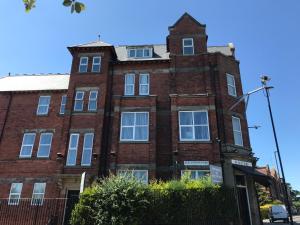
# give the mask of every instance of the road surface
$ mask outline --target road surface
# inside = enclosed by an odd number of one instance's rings
[[[264,225],[288,225],[285,223],[283,223],[279,221],[274,223],[269,223],[269,222],[268,220],[264,220]],[[293,216],[294,224],[295,225],[300,225],[300,215],[296,215],[298,216]]]

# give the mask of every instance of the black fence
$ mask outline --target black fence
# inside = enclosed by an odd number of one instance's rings
[[[43,201],[34,202],[30,199],[21,199],[18,201],[14,200],[14,201],[6,199],[0,199],[0,225],[62,225],[64,216],[64,210],[66,202],[66,199],[62,198],[60,199],[43,199]]]

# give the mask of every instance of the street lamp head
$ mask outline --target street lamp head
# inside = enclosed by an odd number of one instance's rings
[[[272,79],[270,77],[266,75],[263,75],[259,78],[261,78],[261,81],[263,85],[266,85],[267,81],[270,81]]]

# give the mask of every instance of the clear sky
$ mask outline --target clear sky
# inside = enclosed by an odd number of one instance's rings
[[[61,6],[62,0],[37,0],[37,8],[28,14],[24,12],[22,0],[2,1],[0,17],[0,75],[22,73],[45,73],[70,72],[71,57],[66,47],[72,45],[96,40],[99,33],[103,41],[116,45],[129,44],[141,44],[164,43],[168,32],[168,26],[172,25],[184,12],[188,12],[199,21],[207,25],[208,45],[223,45],[233,41],[236,47],[236,55],[240,62],[240,66],[244,92],[252,90],[260,85],[260,74],[266,74],[272,77],[270,84],[275,87],[271,92],[271,98],[276,126],[287,180],[295,188],[300,190],[300,149],[299,145],[300,137],[300,56],[300,0],[294,0],[277,1],[271,0],[211,0],[207,1],[201,0],[82,0],[86,4],[87,10],[80,15],[70,14],[69,8]],[[251,97],[247,112],[249,125],[261,125],[259,130],[250,129],[251,144],[256,157],[260,158],[259,165],[269,164],[275,166],[274,154],[275,148],[266,101],[263,93],[257,93]]]

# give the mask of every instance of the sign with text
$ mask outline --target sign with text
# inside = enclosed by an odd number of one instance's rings
[[[250,162],[238,160],[232,160],[232,164],[239,165],[243,166],[252,167],[252,163]]]
[[[184,161],[184,165],[187,166],[208,166],[209,165],[209,161]]]
[[[210,165],[210,171],[211,179],[214,184],[219,184],[223,183],[222,167],[213,165]]]

